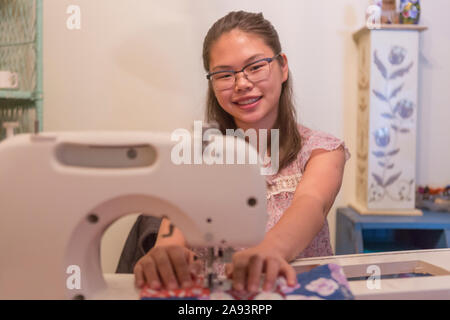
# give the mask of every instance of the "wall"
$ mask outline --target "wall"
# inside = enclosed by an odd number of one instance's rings
[[[368,0],[328,0],[324,1],[290,0],[273,1],[261,0],[232,1],[188,0],[147,1],[141,0],[44,0],[44,131],[97,130],[144,130],[171,131],[179,127],[190,128],[195,120],[202,120],[206,85],[201,58],[202,40],[211,24],[229,11],[241,9],[262,12],[274,25],[278,31],[293,74],[295,95],[300,122],[312,128],[323,130],[344,139],[354,155],[356,128],[356,48],[351,35],[364,24],[364,14]],[[422,35],[420,108],[418,146],[418,182],[440,185],[448,183],[450,152],[446,147],[450,130],[446,120],[450,118],[446,104],[449,100],[448,79],[450,68],[449,42],[445,38],[450,28],[448,19],[439,19],[440,13],[450,10],[450,2],[443,0],[422,0],[423,13],[422,22],[431,28]],[[102,263],[105,271],[113,272],[124,241],[135,215],[119,221],[106,232],[102,244]],[[346,205],[354,198],[355,178],[355,160],[347,163],[342,189],[329,216],[332,241],[334,246],[335,207]],[[81,30],[69,30],[66,26],[67,15],[66,10],[69,5],[78,5],[81,9]]]

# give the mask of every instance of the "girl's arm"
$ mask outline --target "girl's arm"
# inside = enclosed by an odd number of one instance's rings
[[[307,164],[301,180],[298,184],[291,204],[274,227],[268,232],[260,245],[237,253],[233,256],[233,262],[228,272],[232,275],[234,288],[238,290],[246,288],[251,291],[256,291],[263,271],[266,273],[264,289],[268,290],[272,288],[279,274],[285,274],[289,285],[294,285],[296,281],[295,271],[288,263],[307,247],[321,229],[329,211],[341,186],[345,162],[345,155],[343,146],[333,151],[327,151],[323,149],[317,149],[313,151]]]
[[[163,218],[160,226],[155,244],[155,246],[168,245],[175,245],[186,246],[186,243],[185,238],[182,233],[178,228],[174,226],[173,229],[172,235],[168,237],[163,237],[163,235],[166,235],[170,233],[170,226],[171,222],[167,218]]]
[[[321,229],[340,189],[343,176],[345,161],[345,154],[342,146],[334,151],[327,151],[323,149],[317,149],[313,151],[307,164],[303,175],[297,187],[292,201],[290,206],[284,213],[278,222],[267,234],[263,242],[279,250],[283,257],[288,261],[292,260],[307,247]]]

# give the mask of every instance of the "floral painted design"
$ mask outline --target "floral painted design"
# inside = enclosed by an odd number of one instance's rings
[[[400,65],[404,61],[406,54],[406,49],[402,48],[404,47],[394,46],[391,50],[390,54],[389,55],[389,62],[393,65]]]
[[[388,62],[390,63],[385,65],[379,57],[376,49],[374,52],[374,61],[375,65],[385,81],[385,90],[373,90],[374,96],[386,106],[380,116],[388,121],[384,126],[375,129],[372,135],[378,149],[372,152],[372,156],[376,157],[379,171],[370,173],[374,181],[369,187],[369,195],[368,202],[382,201],[386,196],[395,201],[410,201],[412,196],[414,179],[408,180],[402,178],[402,172],[401,168],[396,168],[395,163],[395,157],[401,152],[401,148],[398,144],[398,136],[411,133],[407,125],[414,121],[413,117],[415,111],[415,107],[413,102],[405,98],[395,101],[404,88],[404,82],[397,82],[407,75],[413,66],[414,62],[405,63],[407,56],[407,50],[400,46],[393,46],[388,55]],[[389,90],[392,84],[393,89]]]
[[[394,109],[394,113],[399,115],[402,119],[407,119],[411,117],[413,113],[414,109],[413,103],[412,102],[405,99],[401,100],[396,104],[396,105]]]

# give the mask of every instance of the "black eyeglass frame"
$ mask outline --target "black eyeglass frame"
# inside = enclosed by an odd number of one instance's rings
[[[269,64],[273,61],[277,59],[281,54],[282,53],[278,53],[278,54],[274,56],[271,58],[266,58],[260,59],[256,61],[250,63],[244,66],[240,71],[228,70],[223,70],[210,73],[209,72],[206,76],[207,80],[211,80],[211,77],[216,74],[223,73],[232,73],[236,78],[236,74],[243,72],[245,76],[244,70],[248,67],[254,64],[259,63],[263,61],[267,61]]]

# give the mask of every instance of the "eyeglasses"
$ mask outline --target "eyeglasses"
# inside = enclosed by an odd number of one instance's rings
[[[241,72],[245,75],[246,79],[254,83],[260,81],[264,80],[268,78],[270,73],[270,63],[279,57],[281,53],[280,53],[271,58],[266,58],[258,60],[249,64],[245,66],[239,71],[235,71],[231,70],[212,72],[207,74],[206,78],[212,81],[212,84],[215,89],[220,91],[225,90],[232,88],[235,84],[236,78],[236,74],[241,73]]]

